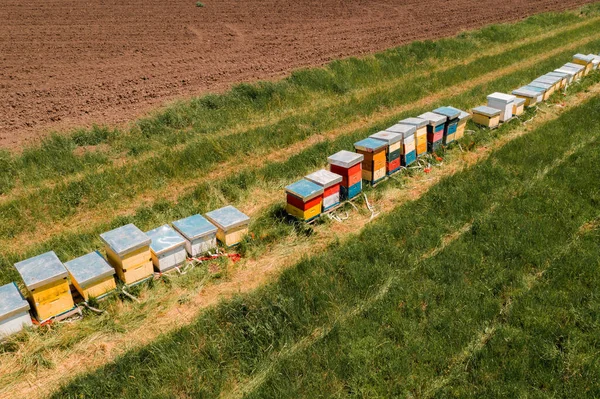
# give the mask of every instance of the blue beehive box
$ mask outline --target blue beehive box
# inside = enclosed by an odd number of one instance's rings
[[[446,145],[450,143],[455,140],[455,135],[461,111],[453,107],[446,106],[435,109],[433,112],[447,117],[445,124],[443,141]]]
[[[362,189],[362,183],[360,180],[359,182],[353,185],[348,188],[341,186],[340,190],[341,196],[343,200],[348,200],[352,199],[361,193]]]

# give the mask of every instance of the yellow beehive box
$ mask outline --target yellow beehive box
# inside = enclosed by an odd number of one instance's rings
[[[132,223],[99,235],[103,243],[104,241],[107,258],[110,265],[114,268],[119,279],[127,285],[133,284],[150,277],[153,276],[153,266],[150,248],[151,239]]]
[[[415,126],[416,130],[414,135],[415,137],[415,143],[416,153],[417,157],[418,157],[427,153],[427,125],[429,121],[422,118],[414,117],[399,120],[399,124]]]
[[[115,271],[101,255],[97,252],[93,252],[65,263],[65,267],[67,268],[72,284],[86,302],[90,298],[101,298],[105,296],[116,289],[116,283],[114,277]]]
[[[585,68],[583,74],[586,75],[590,73],[588,72],[591,72],[593,68],[593,62],[594,58],[588,55],[581,54],[577,54],[573,56],[573,63],[584,66]]]
[[[472,115],[467,112],[461,110],[460,113],[456,131],[455,135],[455,139],[457,140],[463,137],[464,137],[465,132],[467,123],[470,118],[471,120],[471,116]]]
[[[526,100],[522,98],[518,98],[514,101],[513,108],[513,115],[518,116],[522,115],[524,113],[524,109]]]
[[[501,111],[497,109],[485,106],[475,107],[472,111],[473,117],[473,122],[477,124],[492,128],[497,127],[500,121],[500,115]]]
[[[74,308],[74,304],[67,277],[68,277],[68,271],[53,251],[22,261],[15,264],[15,267],[20,274],[24,282],[28,292],[28,299],[37,316],[38,320],[42,321],[62,314]]]
[[[296,207],[289,203],[286,204],[286,209],[287,213],[295,217],[300,220],[304,220],[307,221],[311,220],[317,216],[320,215],[322,207],[322,202],[317,203],[319,204],[305,210]]]
[[[238,244],[248,233],[250,218],[239,210],[232,206],[228,206],[209,212],[204,216],[217,227],[217,238],[220,242],[229,247]]]

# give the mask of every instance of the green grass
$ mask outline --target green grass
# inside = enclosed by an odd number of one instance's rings
[[[334,245],[320,255],[303,259],[272,284],[252,294],[240,296],[204,313],[194,324],[164,336],[141,350],[133,351],[93,373],[80,377],[59,391],[54,397],[159,397],[172,396],[211,397],[259,377],[252,393],[255,397],[342,396],[378,396],[443,394],[430,389],[437,380],[457,368],[457,376],[441,387],[447,395],[468,393],[469,378],[461,373],[460,357],[486,328],[504,329],[506,315],[500,313],[509,298],[515,301],[509,310],[530,294],[523,291],[532,277],[552,267],[576,266],[577,254],[567,249],[583,223],[598,217],[600,195],[595,167],[600,160],[600,130],[591,127],[600,122],[600,97],[511,142],[474,167],[444,180],[417,201],[405,204],[377,221],[352,240]],[[553,367],[542,361],[533,370],[544,388],[515,377],[514,391],[521,395],[573,393],[572,397],[588,394],[595,386],[584,378],[572,378],[566,387],[551,383],[556,374]],[[466,224],[469,229],[437,254],[423,261],[423,255],[440,246],[443,236],[459,231]],[[501,392],[505,379],[492,380],[484,371],[478,375],[483,381],[481,393]],[[594,331],[570,322],[572,334],[581,333],[592,343]],[[552,333],[534,337],[539,346],[547,345]],[[596,297],[587,295],[592,310],[599,305]],[[589,308],[572,303],[590,319]],[[588,362],[589,372],[597,374],[597,363]],[[597,255],[593,246],[583,245],[582,249]],[[517,351],[512,359],[505,359],[518,363],[521,357]]]

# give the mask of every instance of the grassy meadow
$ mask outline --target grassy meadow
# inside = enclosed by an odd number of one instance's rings
[[[598,374],[598,255],[600,192],[596,170],[600,160],[600,97],[596,95],[600,72],[596,72],[520,118],[491,131],[468,123],[469,133],[458,143],[427,159],[435,168],[453,168],[465,154],[474,156],[518,131],[522,132],[472,166],[454,171],[413,201],[391,199],[391,209],[360,230],[331,235],[335,223],[325,218],[311,228],[285,217],[282,187],[325,165],[327,156],[397,121],[448,104],[465,110],[484,103],[487,93],[509,91],[571,60],[573,53],[600,52],[600,6],[592,5],[577,11],[537,15],[513,24],[495,25],[442,40],[417,42],[367,57],[335,61],[325,67],[301,70],[280,81],[239,85],[222,95],[210,95],[178,103],[122,129],[99,127],[55,135],[20,153],[0,152],[0,284],[19,280],[12,263],[54,249],[63,262],[101,247],[98,234],[130,222],[143,230],[232,203],[252,216],[251,235],[236,249],[245,257],[238,265],[223,261],[201,265],[183,276],[169,276],[133,291],[144,299],[140,304],[115,296],[97,305],[109,312],[71,324],[25,332],[0,345],[0,398],[23,380],[64,370],[72,353],[93,356],[95,341],[128,335],[178,306],[190,306],[205,287],[229,281],[230,274],[263,262],[275,262],[269,255],[299,241],[306,247],[290,247],[291,264],[277,279],[255,291],[223,301],[139,348],[135,346],[101,368],[74,378],[75,371],[66,372],[54,397],[295,397],[600,396],[600,385],[592,377]],[[374,203],[416,181],[428,180],[421,169],[407,171],[366,192]],[[328,244],[316,254],[301,250],[320,240]],[[561,112],[562,103],[582,101],[581,105]]]

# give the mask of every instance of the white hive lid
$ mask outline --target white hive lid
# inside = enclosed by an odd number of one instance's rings
[[[589,63],[591,63],[593,59],[591,56],[578,53],[573,56],[574,59],[576,59]]]
[[[418,116],[419,118],[427,120],[429,125],[436,126],[437,126],[446,122],[447,121],[447,117],[433,112],[427,112]]]
[[[397,123],[403,124],[414,125],[417,129],[426,126],[429,122],[428,120],[418,117],[412,117],[401,120]]]
[[[518,88],[520,89],[513,90],[512,94],[529,98],[537,98],[540,94],[539,92],[522,88]]]
[[[397,133],[386,131],[381,131],[379,132],[374,134],[369,137],[383,141],[384,141],[390,145],[401,141],[402,139],[402,135]]]
[[[234,207],[230,205],[225,207],[209,212],[205,214],[206,218],[218,227],[225,231],[249,224],[250,218],[246,215]]]
[[[357,164],[362,162],[364,159],[364,155],[353,152],[342,150],[337,153],[332,155],[328,157],[328,163],[332,165],[339,166],[347,169]]]
[[[516,98],[516,99],[514,103],[515,105],[519,106],[525,103],[527,101],[523,98]]]
[[[0,286],[0,321],[7,319],[17,314],[25,312],[30,309],[30,305],[23,297],[15,282]]]
[[[99,235],[101,239],[114,253],[121,257],[140,248],[150,245],[150,238],[133,224],[129,224]]]
[[[398,123],[386,129],[386,131],[402,135],[403,139],[411,136],[415,134],[417,128],[413,125],[409,125]]]
[[[501,110],[494,108],[486,106],[480,106],[473,109],[473,113],[475,113],[483,115],[489,117],[493,117],[501,114]]]
[[[200,214],[196,214],[176,221],[172,223],[173,227],[189,241],[193,241],[202,237],[216,233],[218,229],[213,224]]]
[[[20,262],[16,263],[15,267],[20,274],[28,290],[30,291],[63,278],[67,277],[68,273],[62,262],[53,251],[48,252]]]
[[[179,247],[184,247],[186,240],[178,232],[168,225],[166,224],[151,230],[146,233],[151,240],[150,249],[157,255],[159,255]]]
[[[516,97],[513,95],[506,94],[504,93],[496,92],[487,96],[488,101],[497,101],[503,103],[508,104],[514,101]]]
[[[305,179],[314,183],[318,184],[323,187],[327,188],[339,183],[343,180],[342,176],[324,169],[322,169],[315,172],[305,176]]]

